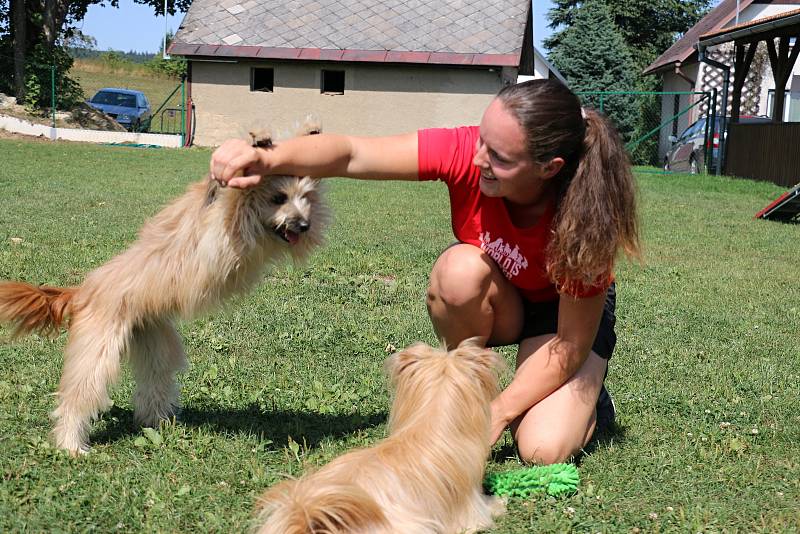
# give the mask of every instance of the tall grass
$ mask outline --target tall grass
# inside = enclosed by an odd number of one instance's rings
[[[90,99],[96,92],[105,87],[113,87],[139,90],[144,92],[151,104],[153,114],[163,104],[165,108],[179,109],[181,102],[181,90],[174,91],[181,84],[180,79],[158,73],[144,65],[130,61],[106,61],[102,58],[76,59],[70,74],[80,84],[86,98]],[[151,129],[161,131],[161,114],[153,117],[153,125]],[[169,118],[165,118],[164,130],[171,123]]]
[[[441,185],[330,180],[328,196],[336,217],[325,245],[306,266],[275,269],[253,294],[236,300],[224,311],[180,325],[192,367],[181,376],[183,408],[179,421],[145,433],[132,422],[131,377],[126,371],[113,395],[114,406],[92,429],[93,453],[75,460],[53,449],[46,439],[65,337],[48,340],[34,337],[0,346],[0,531],[232,532],[247,529],[255,496],[287,475],[297,476],[350,449],[373,443],[383,435],[389,400],[381,365],[388,352],[417,340],[435,342],[423,303],[428,272],[440,251],[451,242],[447,193]],[[577,495],[564,498],[536,497],[529,501],[512,500],[495,532],[797,532],[800,528],[800,416],[796,406],[800,391],[800,286],[797,282],[800,226],[752,220],[752,215],[781,191],[776,186],[726,178],[639,173],[645,253],[645,265],[622,264],[618,271],[618,343],[607,382],[618,406],[618,427],[592,444],[578,463],[582,479]],[[201,150],[170,151],[0,140],[4,163],[0,170],[0,277],[60,285],[78,284],[86,272],[107,260],[133,240],[142,221],[206,171],[209,152]],[[517,467],[508,435],[488,463],[491,471]],[[510,362],[514,350],[502,350]]]

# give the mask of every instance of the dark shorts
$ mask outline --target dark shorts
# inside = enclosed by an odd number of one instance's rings
[[[535,302],[523,301],[525,314],[523,328],[519,341],[526,338],[556,333],[558,324],[558,310],[559,302],[556,300],[547,302]],[[612,283],[608,290],[603,312],[597,335],[591,349],[602,358],[610,359],[616,344],[615,321],[615,304],[616,298],[615,283]]]

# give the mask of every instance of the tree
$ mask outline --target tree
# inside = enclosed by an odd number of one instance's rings
[[[50,86],[49,81],[51,65],[56,67],[56,84],[59,89],[57,106],[65,107],[81,97],[78,85],[67,76],[73,61],[66,50],[66,45],[77,31],[76,26],[85,16],[89,6],[96,4],[107,4],[118,8],[118,0],[0,0],[0,91],[13,92],[19,98],[36,107],[43,107],[50,99]],[[188,9],[192,0],[168,0],[167,11],[171,14]],[[164,0],[133,0],[137,3],[153,7],[155,16],[164,14]]]
[[[615,27],[623,38],[632,60],[634,79],[628,90],[661,91],[661,78],[657,76],[643,76],[642,71],[674,43],[679,36],[694,25],[706,12],[712,0],[605,0]],[[658,165],[658,149],[656,136],[644,139],[659,123],[661,101],[656,95],[641,95],[636,102],[631,102],[637,116],[631,137],[638,142],[633,154],[634,162]],[[554,0],[554,6],[549,12],[550,27],[556,30],[543,44],[552,52],[560,47],[567,31],[572,25],[585,4],[584,0]]]
[[[147,66],[154,72],[175,78],[179,78],[187,73],[187,60],[179,58],[164,59],[164,43],[159,43],[159,51],[152,59],[147,62]],[[169,30],[165,36],[166,45],[168,49],[174,37],[174,33]]]
[[[605,0],[585,0],[572,16],[570,25],[561,32],[557,45],[550,51],[550,59],[559,71],[565,76],[573,90],[579,93],[598,91],[631,91],[635,85],[634,65],[624,39],[615,25]],[[628,139],[635,126],[635,110],[630,95],[592,95],[582,94],[582,99],[585,103],[602,110],[614,121],[624,138]]]
[[[614,23],[621,33],[628,47],[639,73],[670,47],[680,35],[696,24],[708,10],[713,0],[605,0]],[[555,31],[543,44],[549,51],[558,46],[562,38],[563,31],[571,26],[577,13],[584,2],[580,0],[553,0],[554,7],[548,12],[549,27]]]

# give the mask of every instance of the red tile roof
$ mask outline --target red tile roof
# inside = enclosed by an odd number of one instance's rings
[[[223,45],[199,45],[173,42],[168,49],[168,54],[193,57],[218,58],[241,58],[311,60],[382,63],[419,63],[474,66],[501,66],[518,67],[520,62],[520,54],[473,54],[430,52],[371,50],[329,50],[313,48],[289,48]]]

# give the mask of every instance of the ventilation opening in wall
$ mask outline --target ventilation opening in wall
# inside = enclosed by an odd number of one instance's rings
[[[251,68],[251,76],[250,91],[273,92],[274,86],[274,69],[270,68]]]
[[[328,94],[344,94],[345,86],[345,71],[333,70],[322,70],[321,75],[321,93]]]

